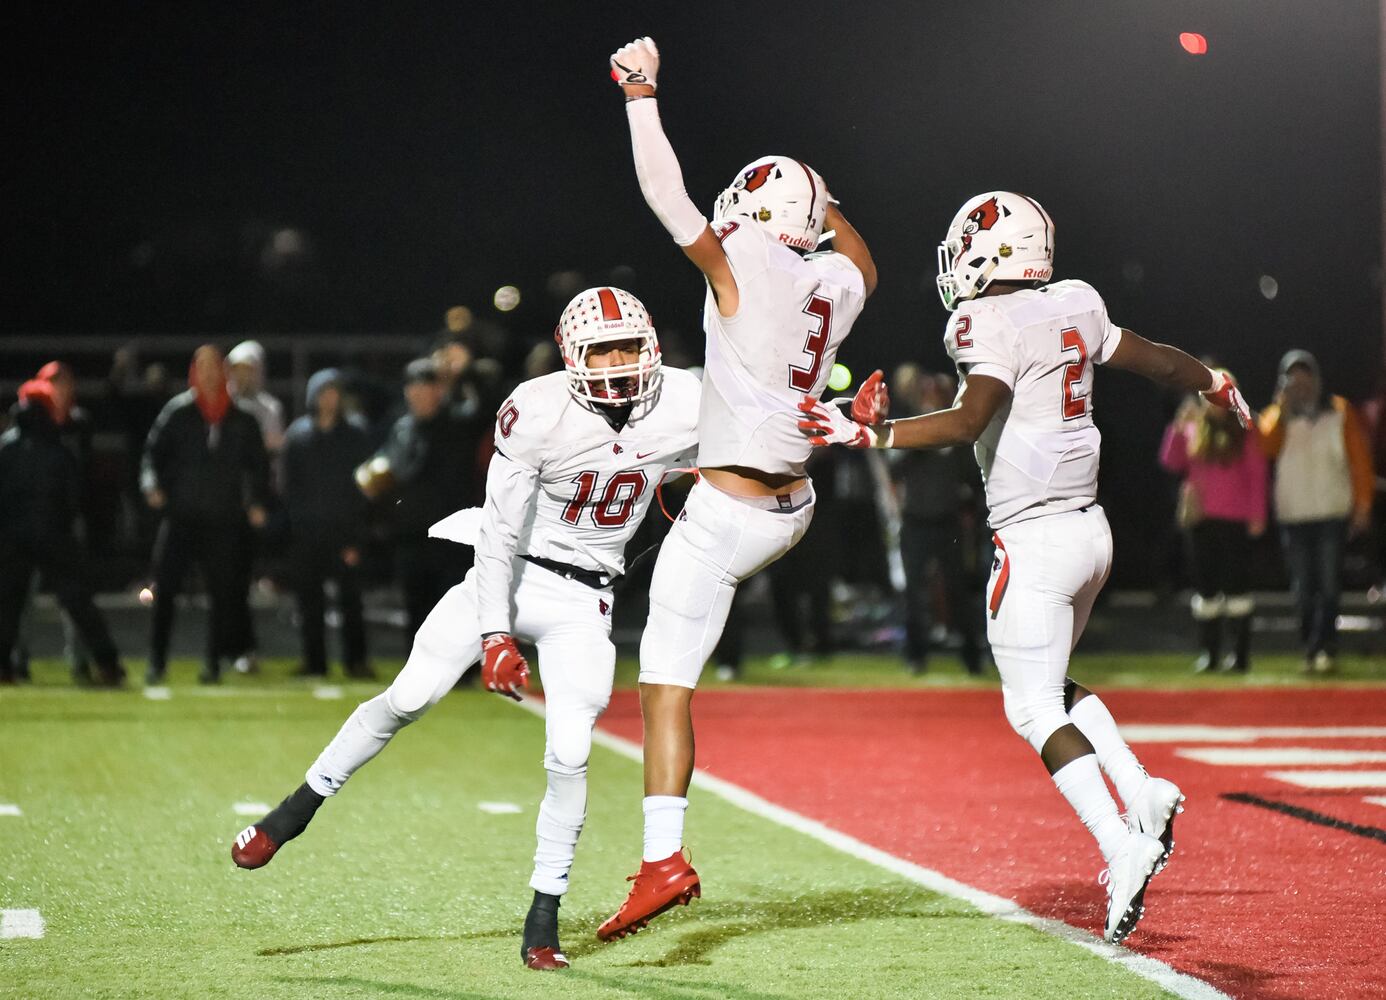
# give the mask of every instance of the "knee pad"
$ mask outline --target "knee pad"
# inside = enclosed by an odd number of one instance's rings
[[[578,775],[586,772],[592,744],[592,731],[596,715],[569,712],[550,716],[547,725],[544,765],[547,770],[566,775]]]
[[[360,704],[355,714],[359,722],[368,734],[380,738],[388,738],[415,719],[417,715],[411,716],[400,712],[391,704],[389,690]]]
[[[1014,730],[1034,748],[1039,753],[1053,733],[1072,722],[1065,710],[1064,687],[1043,688],[1021,693],[1003,685],[1003,700],[1006,717]]]
[[[1193,617],[1199,621],[1211,620],[1221,617],[1227,610],[1226,606],[1227,602],[1225,597],[1221,594],[1210,597],[1205,597],[1195,592],[1191,600],[1191,608]]]

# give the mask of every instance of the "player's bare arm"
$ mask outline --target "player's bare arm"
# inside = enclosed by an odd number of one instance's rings
[[[837,444],[858,448],[926,449],[973,444],[1012,394],[1010,388],[1001,380],[983,375],[970,375],[966,380],[963,390],[952,407],[915,417],[870,425],[859,422],[832,405],[825,406],[807,397],[799,408],[804,413],[798,425],[816,447]]]
[[[634,162],[640,186],[648,205],[689,259],[706,276],[722,316],[734,316],[739,306],[739,291],[730,266],[714,231],[686,193],[679,163],[664,132],[655,100],[659,53],[654,41],[647,37],[629,42],[610,57],[611,74],[625,95]]]
[[[878,281],[877,269],[874,260],[866,243],[857,231],[841,212],[836,203],[830,202],[827,208],[824,225],[825,229],[833,232],[832,246],[834,251],[850,259],[862,274],[866,296],[870,297],[876,288]]]
[[[1135,373],[1164,386],[1202,394],[1213,404],[1236,414],[1243,427],[1249,424],[1251,417],[1249,409],[1236,387],[1225,373],[1212,370],[1187,353],[1173,346],[1151,342],[1129,330],[1123,328],[1121,338],[1107,365]]]

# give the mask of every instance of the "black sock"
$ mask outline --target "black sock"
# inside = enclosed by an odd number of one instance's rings
[[[304,783],[288,796],[257,824],[275,843],[281,845],[301,834],[325,799]]]
[[[529,949],[539,947],[547,947],[559,950],[557,914],[561,901],[560,896],[543,893],[536,890],[532,904],[525,920],[521,953],[522,960],[527,958]]]

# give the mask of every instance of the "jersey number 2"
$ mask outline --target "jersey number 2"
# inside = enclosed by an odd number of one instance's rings
[[[1062,353],[1076,353],[1076,359],[1065,366],[1062,387],[1062,412],[1065,421],[1080,418],[1088,414],[1090,395],[1079,392],[1079,386],[1084,376],[1089,360],[1086,344],[1077,328],[1068,328],[1061,331]]]
[[[636,502],[646,488],[647,480],[644,472],[636,470],[616,473],[609,479],[602,495],[590,508],[593,523],[600,528],[617,528],[625,525],[632,515]],[[589,505],[598,483],[599,475],[596,471],[583,471],[572,480],[577,486],[576,493],[563,510],[562,519],[569,524],[578,525],[583,508]]]
[[[803,393],[812,393],[820,375],[824,354],[830,339],[832,315],[832,300],[813,294],[802,312],[816,319],[816,325],[809,331],[803,351],[810,359],[809,367],[803,368],[793,365],[789,365],[789,385],[791,389]]]

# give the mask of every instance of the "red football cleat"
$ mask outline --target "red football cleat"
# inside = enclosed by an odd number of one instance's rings
[[[527,950],[525,960],[526,967],[535,970],[552,970],[568,968],[570,963],[562,952],[554,948],[548,947],[534,947]]]
[[[621,938],[646,926],[650,920],[677,905],[688,905],[692,899],[701,895],[700,881],[696,872],[681,851],[663,860],[655,862],[643,861],[639,872],[627,878],[634,883],[627,898],[618,911],[600,926],[597,932],[597,937],[605,942]]]
[[[257,869],[269,863],[281,845],[276,843],[257,825],[252,825],[241,832],[234,842],[231,853],[235,864],[244,869]]]

